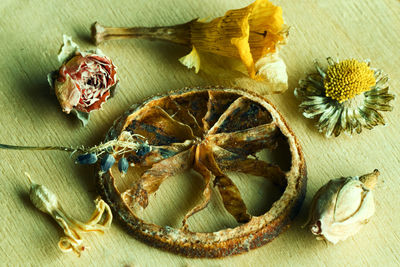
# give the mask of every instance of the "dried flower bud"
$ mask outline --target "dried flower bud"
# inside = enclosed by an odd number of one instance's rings
[[[54,212],[56,210],[60,208],[56,195],[53,193],[46,187],[42,185],[31,183],[31,186],[29,194],[31,202],[33,203],[33,205],[43,212],[50,214]]]
[[[102,158],[101,163],[101,171],[104,172],[108,171],[112,166],[115,162],[116,161],[113,155],[112,155],[108,153]]]
[[[100,50],[84,52],[80,52],[78,45],[73,42],[70,37],[64,36],[64,43],[60,52],[59,59],[62,64],[58,72],[49,75],[49,83],[54,89],[57,97],[64,112],[69,113],[73,110],[79,113],[78,118],[85,118],[91,111],[100,109],[102,105],[112,94],[117,83],[116,72],[116,68],[110,59],[102,54]]]
[[[117,83],[115,77],[116,74],[115,67],[107,57],[94,54],[89,54],[85,56],[79,54],[75,56],[60,68],[58,78],[55,83],[56,94],[64,112],[69,113],[74,108],[80,111],[89,113],[90,111],[100,109],[101,105],[107,100],[110,95],[110,88]]]
[[[331,180],[320,189],[313,198],[310,214],[310,218],[309,225],[312,233],[319,239],[326,240],[335,244],[339,241],[344,240],[358,232],[361,227],[368,222],[369,218],[374,214],[375,208],[372,191],[371,191],[376,182],[379,172],[377,169],[373,173],[358,177],[344,177]]]
[[[43,212],[48,214],[53,217],[56,222],[63,228],[65,236],[60,238],[58,245],[60,249],[64,252],[72,251],[79,256],[85,249],[81,235],[82,232],[93,232],[104,233],[104,231],[110,227],[112,220],[112,213],[110,208],[104,201],[99,198],[95,200],[96,208],[88,222],[83,223],[66,215],[59,203],[55,194],[51,192],[48,188],[42,185],[35,184],[30,178],[29,174],[25,173],[30,181],[31,185],[29,195],[34,206]]]
[[[94,153],[86,153],[88,154],[83,154],[78,156],[76,159],[75,163],[78,164],[83,164],[81,165],[88,164],[93,164],[97,162],[97,155]]]
[[[129,167],[129,163],[127,159],[124,157],[123,157],[119,160],[118,164],[118,168],[121,173],[126,174]]]

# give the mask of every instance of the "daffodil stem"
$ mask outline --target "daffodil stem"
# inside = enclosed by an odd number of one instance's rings
[[[100,44],[104,41],[112,40],[129,39],[134,39],[161,40],[183,45],[190,46],[191,44],[190,38],[191,36],[190,30],[192,21],[185,23],[172,26],[158,27],[134,27],[130,28],[122,27],[106,27],[96,22],[91,26],[91,32],[92,38],[96,45]]]

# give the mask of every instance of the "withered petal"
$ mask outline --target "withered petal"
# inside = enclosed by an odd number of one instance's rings
[[[255,2],[246,7],[239,9],[227,11],[223,17],[216,18],[209,22],[204,22],[200,20],[192,21],[191,26],[191,44],[200,51],[208,52],[227,57],[232,57],[239,58],[247,70],[250,77],[255,79],[255,68],[254,63],[260,58],[266,54],[273,53],[277,50],[278,46],[284,44],[287,36],[287,29],[283,22],[282,13],[282,9],[266,0],[256,0]]]
[[[267,178],[272,182],[277,185],[283,190],[287,185],[287,181],[286,176],[279,166],[261,160],[244,157],[239,154],[236,154],[217,146],[213,146],[213,152],[217,163],[222,171],[235,171],[253,175]]]
[[[247,129],[255,127],[259,125],[266,124],[272,122],[272,118],[268,111],[263,107],[257,103],[245,97],[240,97],[233,102],[225,111],[209,131],[208,135],[219,133],[229,133],[233,132]]]
[[[222,198],[223,203],[226,210],[240,223],[244,223],[249,221],[251,217],[247,212],[247,209],[245,204],[241,197],[240,193],[238,189],[231,179],[223,173],[215,160],[212,150],[212,145],[205,143],[199,145],[200,151],[201,156],[198,161],[196,159],[195,164],[199,161],[206,166],[207,169],[211,171],[214,176],[215,176],[214,185],[217,186]]]
[[[134,134],[138,134],[144,136],[150,145],[168,145],[172,143],[182,142],[195,138],[192,130],[189,126],[178,121],[173,118],[163,109],[157,106],[152,106],[144,111],[140,114],[133,117],[129,116],[126,121],[124,129]]]
[[[277,138],[279,134],[279,130],[274,122],[269,124],[265,124],[244,130],[237,131],[228,133],[219,133],[207,136],[207,139],[215,144],[232,152],[244,155],[254,154],[254,153],[266,148],[273,149],[277,148]]]
[[[195,151],[195,155],[193,169],[201,175],[202,175],[204,179],[205,187],[202,194],[203,194],[203,199],[199,204],[194,207],[185,215],[183,220],[182,223],[182,229],[186,230],[188,229],[187,220],[196,213],[204,209],[208,204],[210,202],[212,190],[211,186],[214,179],[214,177],[211,172],[202,162],[200,158],[200,157],[204,157],[201,154],[200,146],[196,146]]]
[[[209,91],[208,101],[207,106],[207,112],[202,120],[203,122],[204,127],[204,131],[206,132],[216,123],[219,118],[225,111],[239,96],[234,94],[227,95],[223,93],[219,92]]]
[[[187,150],[176,155],[166,159],[154,164],[150,169],[146,170],[139,180],[129,189],[123,193],[125,200],[134,201],[144,208],[146,208],[148,204],[148,196],[157,191],[162,183],[166,178],[170,177],[188,169],[192,166],[193,162],[193,149]]]

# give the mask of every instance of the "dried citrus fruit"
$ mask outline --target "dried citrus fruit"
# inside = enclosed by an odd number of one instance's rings
[[[106,137],[106,141],[113,139],[126,140],[126,136],[140,136],[147,142],[138,150],[125,153],[116,153],[117,157],[126,159],[137,168],[143,170],[139,179],[135,180],[129,188],[121,193],[116,185],[118,176],[111,169],[106,172],[99,170],[98,182],[101,193],[120,220],[128,227],[134,236],[154,246],[190,257],[222,257],[242,253],[265,244],[281,233],[298,212],[304,198],[306,186],[306,167],[303,155],[298,141],[280,113],[264,98],[254,93],[239,89],[230,89],[218,87],[208,88],[188,88],[162,96],[157,96],[131,108],[128,112],[116,121]],[[204,178],[203,199],[184,216],[181,229],[157,225],[143,220],[135,213],[136,207],[146,208],[151,195],[157,191],[164,180],[186,169],[193,169]],[[248,211],[237,186],[225,173],[229,171],[240,172],[265,177],[282,188],[282,195],[264,215],[252,216]],[[212,185],[219,192],[225,209],[240,223],[239,227],[224,229],[214,232],[191,232],[187,221],[189,217],[205,208],[212,197]],[[291,164],[286,172],[277,165],[269,163],[254,156],[263,149],[276,150],[278,141],[286,143],[289,148],[288,155],[291,159]],[[119,147],[114,147],[114,151],[118,151]]]

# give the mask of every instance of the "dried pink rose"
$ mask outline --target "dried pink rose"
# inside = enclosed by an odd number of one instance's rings
[[[49,74],[48,79],[50,86],[54,89],[58,100],[64,112],[68,114],[72,111],[82,122],[85,126],[89,119],[89,112],[100,109],[103,103],[113,96],[114,90],[118,82],[116,74],[116,67],[110,59],[99,50],[93,51],[81,52],[78,45],[72,41],[71,37],[64,35],[64,41],[57,59],[62,65],[58,70]]]
[[[59,68],[58,76],[55,82],[55,91],[58,99],[64,112],[69,113],[74,108],[79,111],[88,113],[94,110],[100,109],[101,105],[110,97],[110,89],[117,83],[116,76],[116,69],[112,62],[109,58],[95,54],[89,54],[85,56],[79,53]]]

